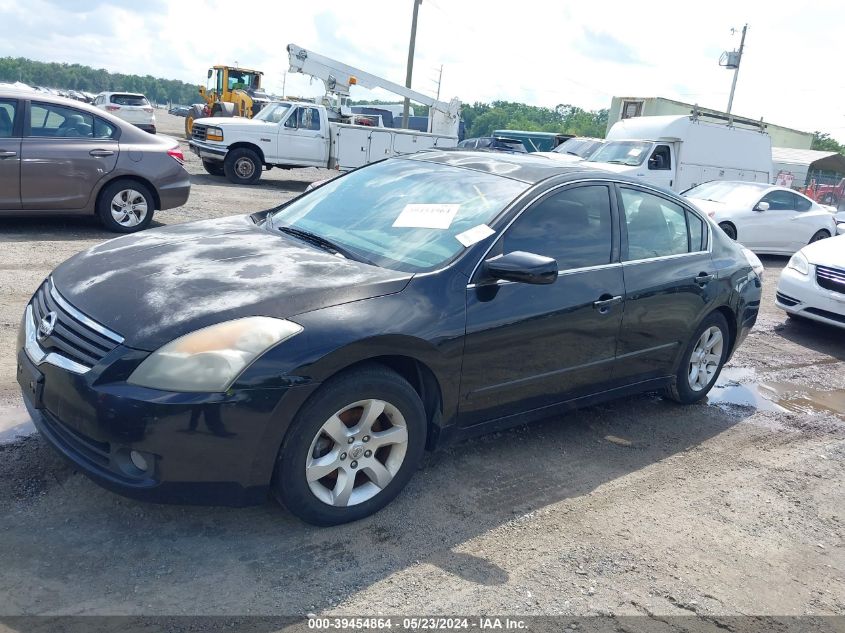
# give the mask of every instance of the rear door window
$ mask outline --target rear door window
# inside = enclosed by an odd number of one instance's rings
[[[30,136],[37,137],[66,138],[93,138],[94,132],[94,118],[91,114],[61,105],[32,102],[30,109]]]
[[[812,202],[808,199],[800,195],[793,193],[794,201],[794,209],[800,212],[810,210],[812,206]]]
[[[688,212],[681,206],[661,197],[639,190],[624,187],[620,189],[628,240],[628,253],[625,261],[631,261],[676,255],[702,250],[703,234],[703,225],[697,227],[693,224],[693,230],[688,230],[687,219],[688,215],[692,221],[699,219]]]

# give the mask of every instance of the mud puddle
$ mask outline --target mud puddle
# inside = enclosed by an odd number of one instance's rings
[[[792,383],[763,381],[758,381],[754,368],[736,367],[728,367],[723,369],[718,381],[707,397],[708,403],[719,406],[748,406],[764,411],[787,412],[805,415],[830,414],[845,417],[845,390],[819,390]]]

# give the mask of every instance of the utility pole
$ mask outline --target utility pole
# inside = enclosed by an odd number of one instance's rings
[[[409,89],[411,89],[414,53],[418,14],[419,7],[423,0],[414,0],[414,4],[408,59],[407,65],[406,80],[405,86]],[[410,100],[407,96],[404,100],[403,115],[403,125],[404,130],[408,128],[408,120]]]
[[[741,62],[746,34],[748,28],[748,24],[743,25],[741,41],[738,53],[736,57],[734,68],[734,74],[727,109],[727,113],[730,117],[732,106],[737,80],[739,68]]]
[[[440,92],[442,80],[443,65],[441,64],[439,71],[439,74],[437,82],[437,89],[436,98],[439,102],[440,95]]]

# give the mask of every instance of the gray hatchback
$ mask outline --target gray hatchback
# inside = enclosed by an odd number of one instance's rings
[[[183,166],[184,156],[175,139],[151,135],[103,111],[75,101],[34,92],[0,90],[0,215],[43,214],[96,214],[108,230],[125,233],[142,230],[150,224],[154,211],[181,206],[188,200],[191,179]]]

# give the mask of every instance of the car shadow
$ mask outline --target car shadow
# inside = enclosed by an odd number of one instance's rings
[[[841,328],[808,319],[794,318],[786,318],[784,323],[775,326],[774,331],[784,338],[798,345],[835,358],[841,361],[845,361],[845,337]]]
[[[113,613],[111,602],[137,612],[131,605],[154,612],[166,610],[176,591],[195,584],[195,598],[187,612],[237,612],[244,603],[231,600],[249,586],[249,593],[272,599],[272,613],[298,615],[331,607],[406,568],[425,563],[482,588],[508,583],[509,573],[470,541],[495,530],[506,548],[510,533],[537,513],[570,511],[560,502],[586,495],[600,487],[691,449],[732,428],[754,410],[745,408],[724,408],[703,404],[681,407],[650,393],[574,412],[530,425],[466,441],[426,456],[422,466],[400,496],[379,513],[355,523],[323,529],[304,524],[273,502],[248,509],[154,505],[123,499],[77,475],[51,488],[28,507],[23,521],[10,508],[0,513],[0,525],[6,553],[0,575],[0,586],[18,586],[19,575],[38,569],[49,576],[72,568],[74,583],[50,582],[51,590],[38,598],[38,608],[52,612],[76,612],[81,603]],[[112,573],[103,573],[102,560],[110,570],[132,570],[132,581],[121,584]],[[108,603],[100,598],[127,583],[126,596],[112,595]],[[132,594],[131,586],[144,586],[143,597]],[[4,479],[24,477],[26,473],[6,472]],[[23,608],[26,601],[20,595],[12,600]]]
[[[241,185],[232,183],[224,177],[207,174],[191,174],[190,177],[192,185],[197,184],[219,186],[230,188],[234,187],[241,188],[247,187],[259,189],[303,193],[311,181],[294,180],[290,180],[278,178],[267,178],[266,173],[259,181],[252,185]]]
[[[92,215],[77,216],[51,215],[47,213],[40,214],[36,216],[8,216],[0,217],[0,240],[9,241],[67,241],[108,240],[122,235],[122,234],[106,230],[96,217]],[[154,219],[148,228],[154,228],[164,226],[164,224]]]

